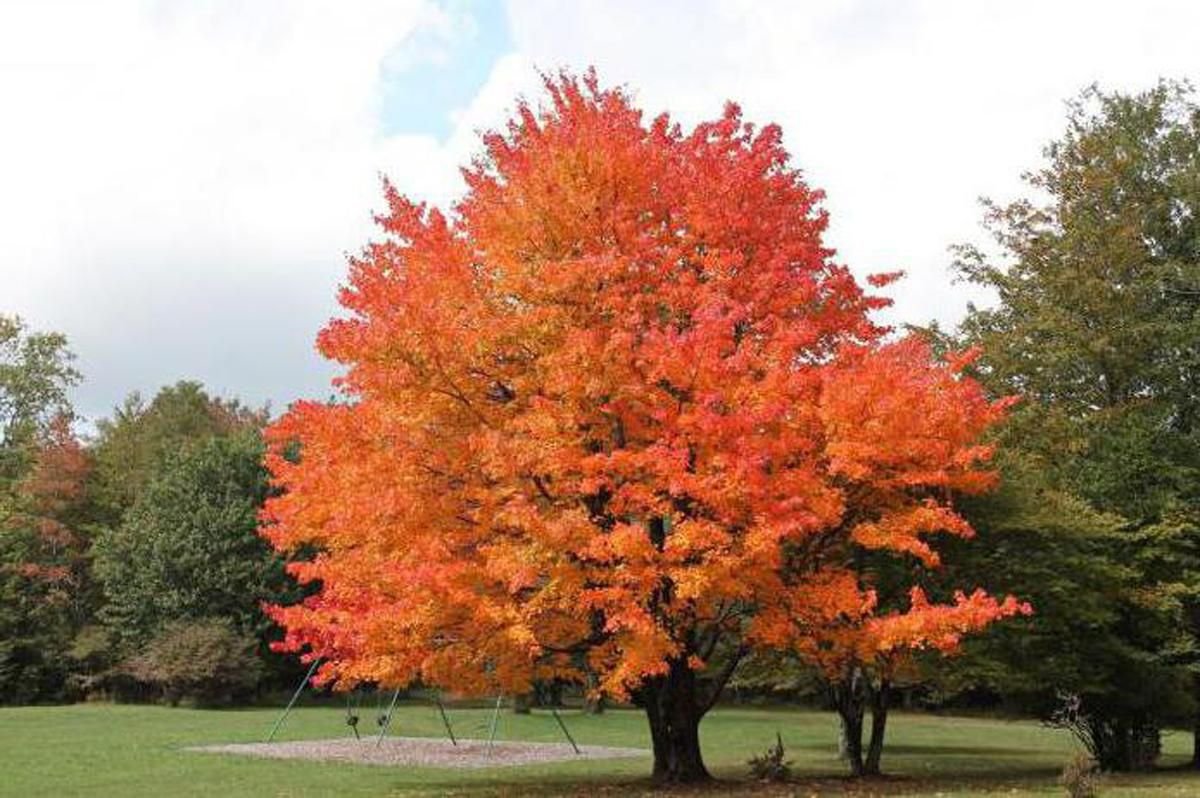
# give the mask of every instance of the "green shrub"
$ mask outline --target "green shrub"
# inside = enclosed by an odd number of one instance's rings
[[[256,641],[252,638],[238,634],[230,622],[223,619],[204,619],[195,621],[180,621],[169,623],[152,639],[143,652],[126,663],[125,670],[133,678],[160,690],[163,698],[173,705],[186,701],[202,705],[217,705],[229,703],[235,698],[250,692],[256,687],[261,673],[261,663],[256,655]]]

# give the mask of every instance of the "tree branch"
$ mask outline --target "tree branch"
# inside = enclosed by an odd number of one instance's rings
[[[749,651],[749,646],[742,645],[732,654],[714,681],[709,695],[700,705],[698,714],[702,717],[715,705],[727,683],[742,660]]]

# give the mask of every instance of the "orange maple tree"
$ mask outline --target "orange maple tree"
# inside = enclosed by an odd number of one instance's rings
[[[993,487],[997,477],[980,466],[992,452],[977,439],[1011,401],[985,402],[979,385],[960,374],[979,352],[969,351],[937,363],[923,342],[911,336],[894,344],[869,348],[863,357],[842,359],[827,384],[822,406],[829,429],[830,470],[841,485],[846,501],[843,547],[828,549],[844,566],[829,572],[840,578],[842,604],[827,603],[820,623],[811,624],[795,648],[800,656],[817,667],[831,684],[835,707],[841,716],[845,757],[853,774],[878,774],[891,686],[918,650],[928,649],[947,655],[957,653],[963,636],[983,628],[999,618],[1032,612],[1030,605],[1010,596],[1000,601],[979,590],[955,593],[947,604],[932,603],[916,580],[941,564],[928,536],[936,532],[968,538],[974,533],[948,500],[955,494],[975,494]],[[865,759],[862,744],[863,715],[868,700],[872,711],[871,743]]]
[[[949,503],[953,491],[985,490],[993,480],[980,436],[1003,412],[951,363],[939,362],[917,341],[890,343],[869,314],[888,303],[864,290],[821,240],[827,221],[821,198],[789,164],[778,127],[747,125],[731,103],[720,118],[686,132],[663,115],[647,123],[622,90],[601,88],[590,75],[549,77],[543,107],[521,103],[506,131],[484,136],[484,152],[464,173],[468,191],[450,214],[408,201],[388,184],[382,237],[354,259],[340,301],[348,315],[330,322],[318,339],[322,353],[346,366],[337,403],[298,402],[269,431],[268,463],[279,491],[264,512],[264,533],[279,550],[319,552],[290,566],[294,575],[321,588],[301,604],[272,609],[287,633],[282,647],[324,659],[318,678],[337,685],[425,683],[467,693],[525,693],[536,679],[588,682],[599,692],[639,703],[649,718],[658,780],[706,779],[697,726],[744,654],[758,647],[821,651],[870,629],[876,648],[942,644],[955,626],[929,634],[943,608],[923,602],[874,622],[869,589],[844,553],[857,545],[933,562],[932,533],[970,534]],[[1005,613],[1007,604],[974,604],[971,629]]]
[[[93,584],[89,577],[88,550],[91,542],[87,531],[89,506],[86,483],[94,467],[86,449],[73,434],[70,417],[61,414],[52,420],[37,442],[30,471],[17,485],[11,510],[0,523],[0,534],[10,535],[9,546],[10,562],[0,564],[0,575],[7,570],[27,583],[17,594],[25,606],[21,608],[33,624],[51,625],[50,616],[65,618],[77,624],[87,617]]]

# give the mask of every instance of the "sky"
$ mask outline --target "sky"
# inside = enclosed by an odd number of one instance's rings
[[[1200,80],[1200,3],[1018,0],[829,0],[822,2],[747,0],[559,0],[327,0],[84,0],[0,0],[0,313],[21,315],[31,327],[67,333],[84,379],[72,398],[84,418],[102,417],[134,389],[146,395],[179,379],[199,379],[214,393],[280,409],[299,397],[326,398],[335,369],[314,353],[314,335],[337,310],[335,293],[345,274],[345,258],[375,236],[371,216],[381,208],[381,175],[414,198],[447,205],[462,191],[457,168],[479,150],[479,132],[502,126],[519,95],[537,100],[539,70],[597,68],[603,83],[625,85],[648,114],[667,111],[686,126],[718,115],[727,99],[740,103],[749,121],[782,124],[785,144],[810,183],[827,191],[828,242],[857,274],[904,269],[887,322],[956,324],[970,302],[989,299],[951,280],[949,245],[984,240],[978,198],[1013,199],[1022,193],[1020,174],[1039,165],[1041,148],[1064,129],[1065,101],[1090,83],[1130,92],[1148,88],[1159,76]]]

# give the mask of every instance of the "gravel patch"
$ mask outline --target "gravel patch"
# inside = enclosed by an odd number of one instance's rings
[[[568,743],[546,743],[495,741],[489,755],[487,740],[460,739],[456,746],[447,740],[436,738],[388,737],[377,747],[374,737],[360,740],[348,738],[260,743],[228,744],[190,747],[184,750],[215,753],[227,753],[275,759],[302,759],[384,766],[422,766],[446,768],[481,768],[514,766],[572,760],[626,758],[648,756],[646,749],[582,745],[578,755]]]

